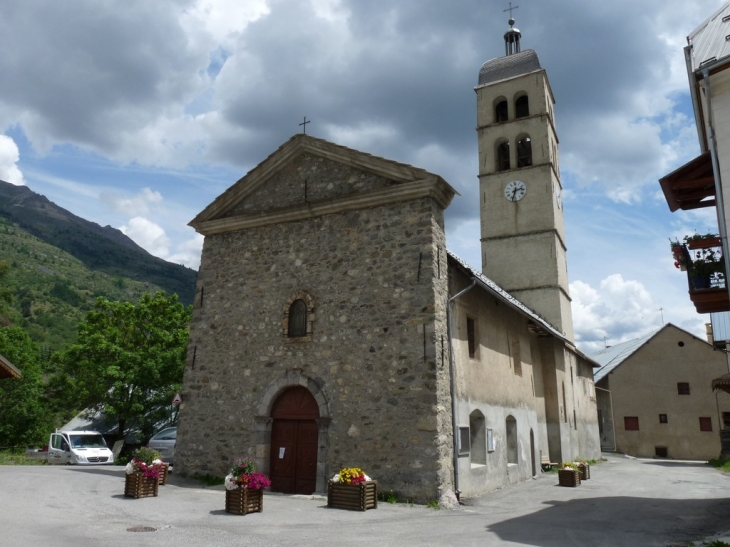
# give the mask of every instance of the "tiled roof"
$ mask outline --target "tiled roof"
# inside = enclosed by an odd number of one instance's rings
[[[522,52],[493,59],[485,63],[482,67],[479,74],[478,87],[489,84],[542,70],[536,52],[530,49]]]
[[[590,356],[590,357],[601,365],[598,369],[594,371],[594,381],[597,382],[602,379],[616,368],[658,333],[660,329],[653,331],[642,337],[608,347]]]
[[[529,308],[494,282],[472,267],[456,255],[450,251],[447,251],[448,257],[458,264],[470,277],[474,277],[480,285],[494,293],[513,307],[533,320],[553,335],[559,338],[567,341],[564,334],[560,332],[550,324],[541,316]]]

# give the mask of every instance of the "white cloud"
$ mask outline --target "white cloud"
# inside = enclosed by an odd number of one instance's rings
[[[99,197],[104,202],[108,204],[112,210],[130,216],[140,217],[148,215],[150,211],[150,205],[162,203],[163,198],[159,191],[154,191],[149,188],[144,188],[135,196],[124,196],[115,191],[109,190],[102,191]]]
[[[162,227],[146,218],[142,217],[134,217],[129,220],[127,225],[120,226],[119,230],[153,255],[163,258],[168,256],[170,241]]]
[[[605,344],[614,345],[643,335],[662,326],[662,317],[658,307],[654,302],[651,295],[641,282],[634,280],[624,280],[621,274],[612,274],[600,281],[600,288],[596,289],[581,281],[576,281],[570,284],[573,318],[577,344],[581,349],[589,354],[603,348]]]
[[[23,174],[17,165],[20,158],[18,148],[14,140],[9,137],[4,135],[0,135],[0,180],[16,185],[25,185]]]
[[[164,259],[170,262],[181,264],[193,269],[197,269],[199,268],[204,238],[201,234],[196,234],[193,238],[185,241],[177,247],[177,252]]]

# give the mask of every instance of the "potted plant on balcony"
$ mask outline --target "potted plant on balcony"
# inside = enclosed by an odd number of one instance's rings
[[[687,267],[686,250],[684,245],[677,240],[673,241],[670,238],[670,247],[675,261],[674,262],[675,267],[682,271],[686,271]]]
[[[238,458],[228,474],[225,478],[226,498],[225,510],[229,513],[244,515],[253,512],[263,512],[263,490],[271,485],[271,480],[265,475],[256,471],[256,464],[252,458]]]
[[[696,233],[692,235],[684,237],[684,241],[688,248],[692,250],[713,247],[721,247],[721,240],[718,234],[698,234]]]
[[[720,279],[724,280],[725,275],[724,266],[724,261],[721,252],[712,248],[704,248],[695,251],[690,261],[687,266],[692,289],[705,289],[710,288],[713,279]]]

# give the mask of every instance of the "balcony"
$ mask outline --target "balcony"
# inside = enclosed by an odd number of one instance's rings
[[[687,279],[690,298],[694,304],[698,313],[710,313],[726,311],[730,311],[730,298],[727,290],[724,262],[722,255],[720,238],[715,235],[710,234],[703,236],[697,235],[684,237],[685,243],[672,242],[672,250],[675,260],[675,266],[687,272]]]

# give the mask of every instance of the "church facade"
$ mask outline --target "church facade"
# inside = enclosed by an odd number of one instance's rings
[[[451,489],[471,497],[539,474],[541,457],[556,461],[600,456],[592,362],[573,346],[555,133],[548,80],[534,53],[517,50],[484,65],[477,88],[483,271],[476,270],[445,249],[444,211],[456,193],[438,174],[298,134],[227,190],[190,223],[205,238],[193,315],[180,411],[176,463],[182,474],[223,474],[237,456],[252,456],[272,479],[272,490],[305,494],[325,491],[327,480],[342,467],[357,466],[401,497],[426,502]]]

